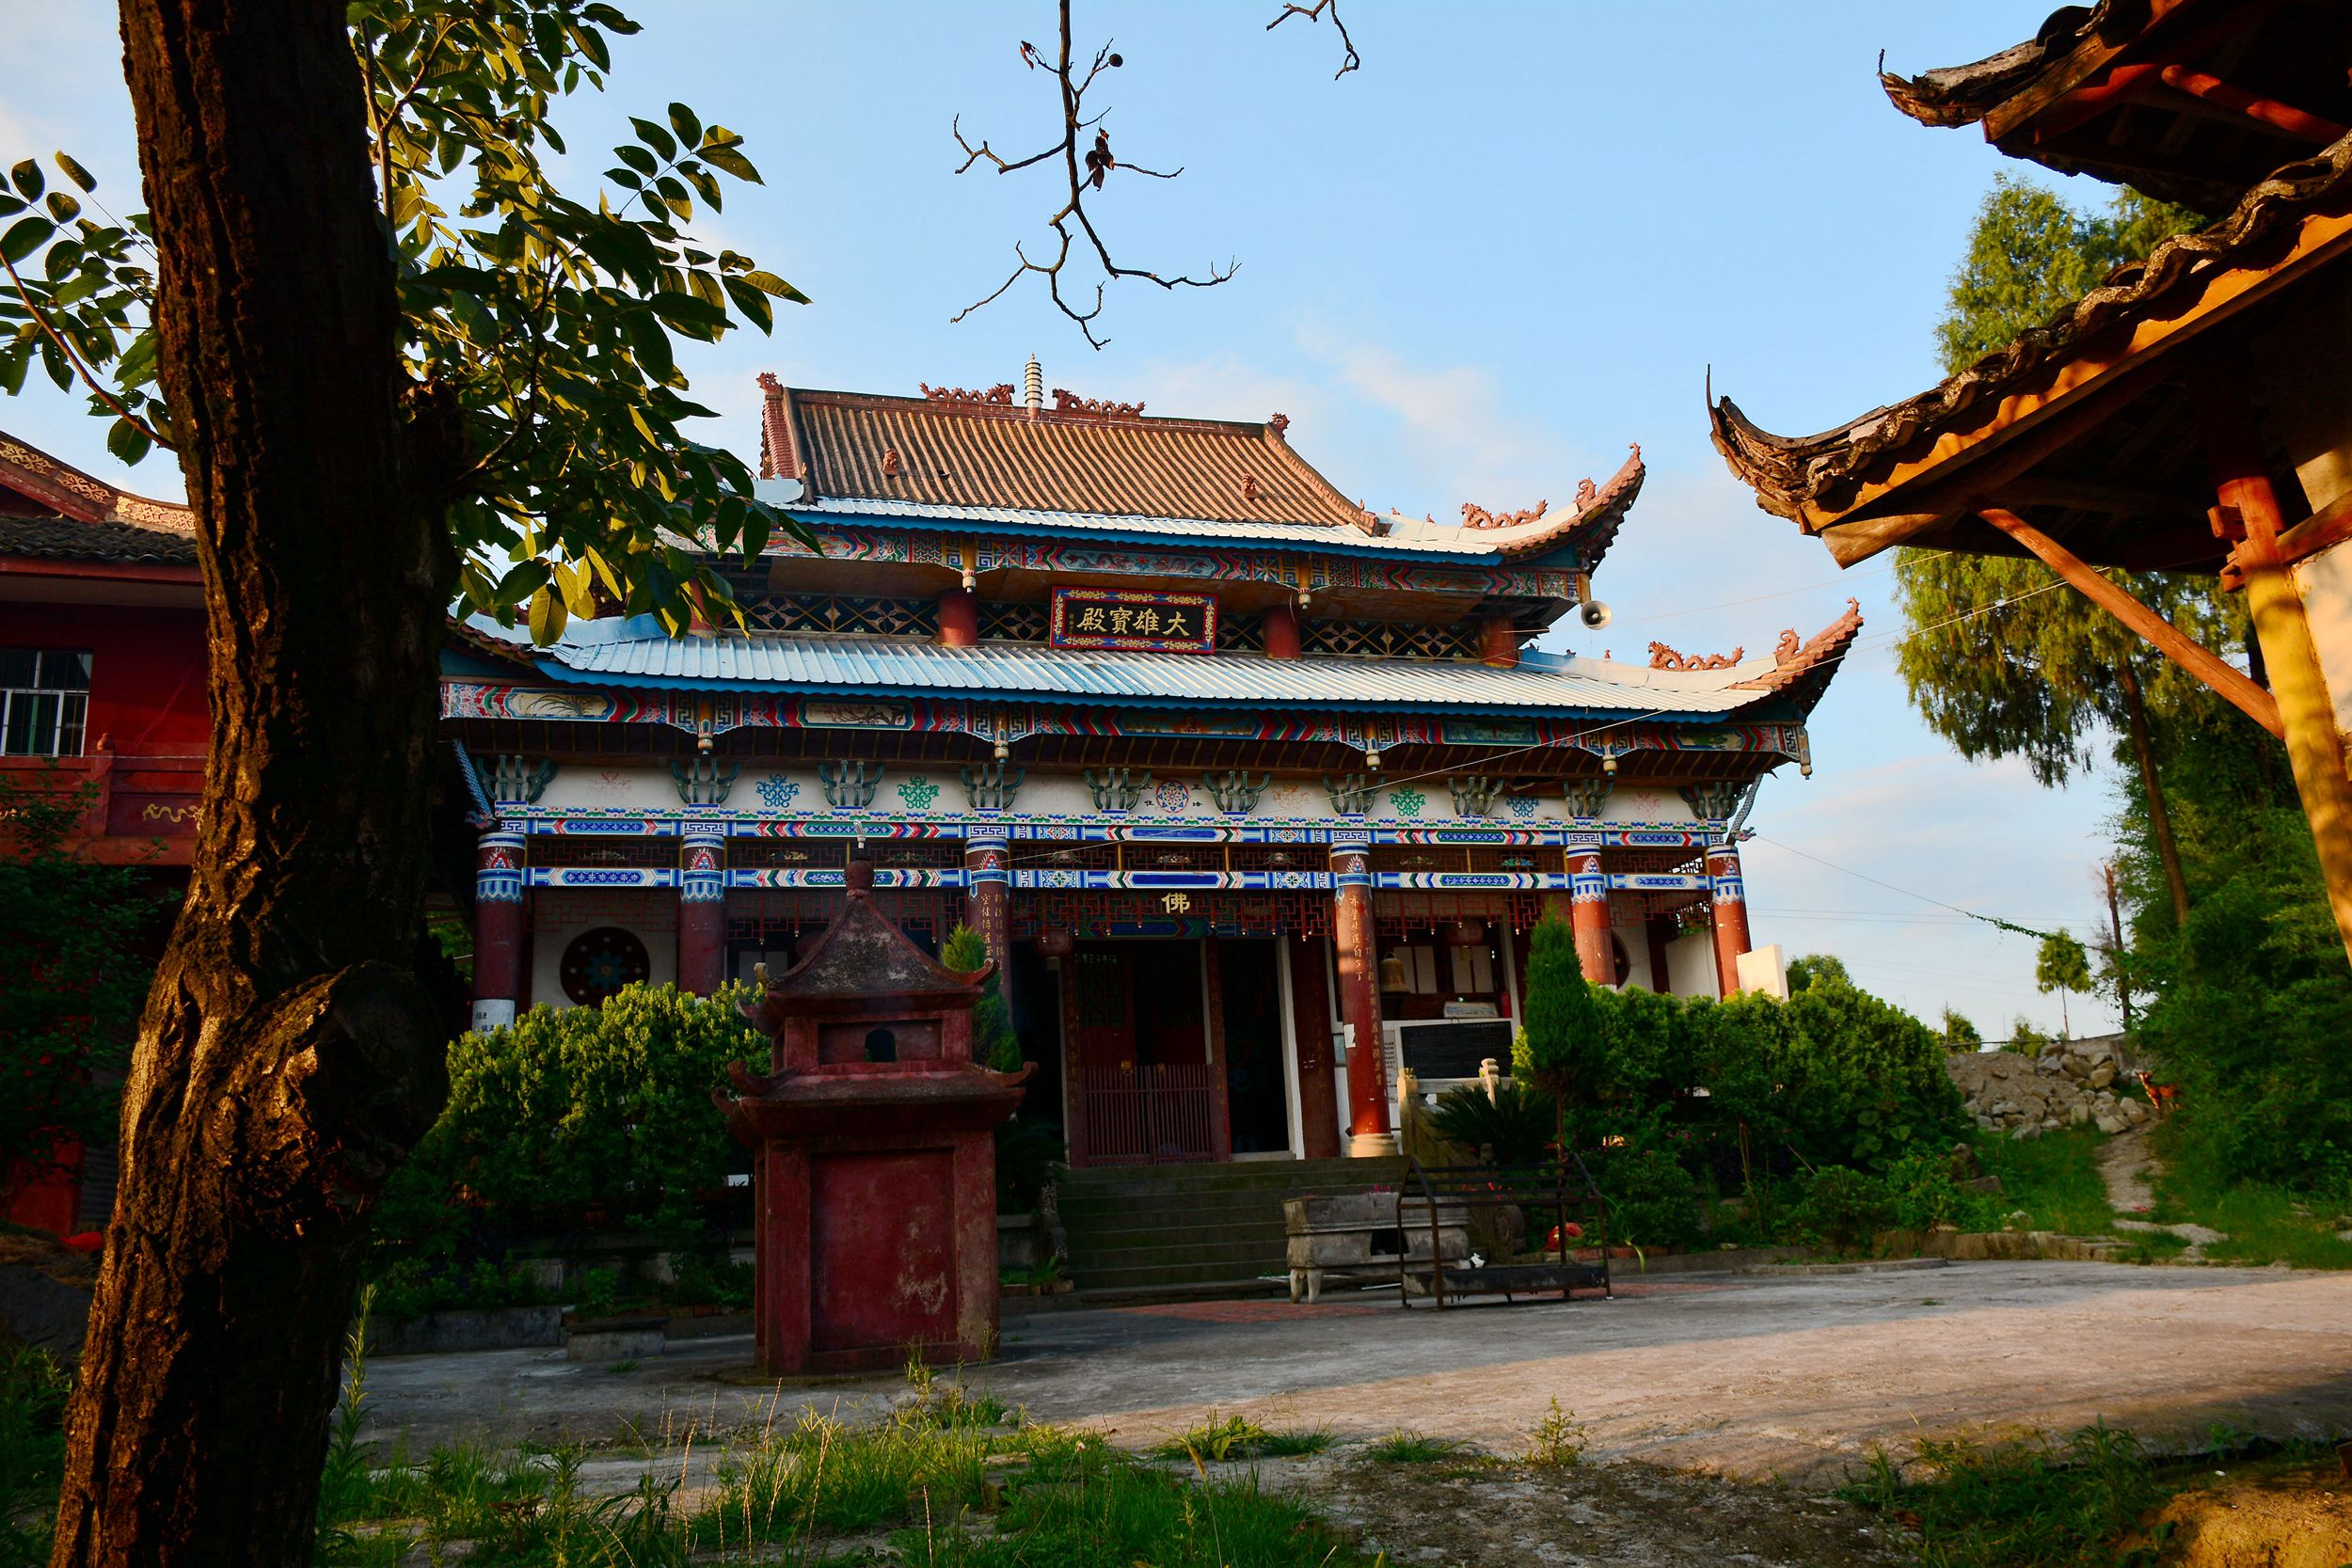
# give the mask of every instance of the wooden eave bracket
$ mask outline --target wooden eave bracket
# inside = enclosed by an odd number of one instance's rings
[[[2066,581],[2171,660],[2236,706],[2273,735],[2284,739],[2284,727],[2275,698],[2244,673],[2218,657],[2024,518],[1995,506],[1975,508],[1982,519],[2019,543]]]

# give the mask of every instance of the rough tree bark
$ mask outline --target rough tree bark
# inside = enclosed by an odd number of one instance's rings
[[[428,475],[448,469],[412,451],[403,428],[446,430],[448,416],[403,421],[392,270],[370,193],[361,85],[340,7],[297,0],[122,0],[122,38],[159,261],[160,371],[194,510],[207,593],[213,742],[189,893],[149,998],[122,1110],[121,1187],[67,1424],[69,1447],[52,1565],[296,1564],[310,1560],[321,1458],[366,1212],[444,1095],[440,1022],[412,968],[425,876],[437,632],[454,565]]]
[[[2118,673],[2124,698],[2128,728],[2148,802],[2151,825],[2167,881],[2178,928],[2185,928],[2189,915],[2190,905],[2182,864],[2154,757],[2141,685],[2128,659],[2118,664]]]

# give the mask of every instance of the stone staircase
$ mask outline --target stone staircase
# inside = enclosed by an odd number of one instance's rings
[[[1095,1167],[1063,1173],[1059,1182],[1059,1212],[1069,1239],[1072,1278],[1081,1292],[1188,1291],[1225,1286],[1254,1289],[1261,1276],[1285,1272],[1284,1199],[1309,1194],[1330,1195],[1398,1184],[1406,1167],[1402,1158]]]

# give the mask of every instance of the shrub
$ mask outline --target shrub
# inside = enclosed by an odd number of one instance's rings
[[[1894,1212],[1886,1184],[1868,1173],[1845,1166],[1832,1165],[1818,1168],[1804,1184],[1804,1193],[1793,1216],[1799,1229],[1841,1251],[1858,1248],[1887,1225]]]
[[[1429,1126],[1438,1138],[1457,1146],[1475,1160],[1489,1152],[1496,1163],[1511,1165],[1533,1164],[1543,1161],[1558,1135],[1558,1106],[1550,1096],[1511,1078],[1501,1081],[1491,1101],[1482,1085],[1461,1085],[1443,1093],[1429,1116]]]
[[[1595,1177],[1607,1202],[1607,1238],[1611,1243],[1654,1249],[1691,1244],[1699,1235],[1698,1183],[1654,1132],[1630,1139],[1627,1148],[1610,1150]]]
[[[1519,1037],[1525,1053],[1523,1062],[1515,1047],[1515,1072],[1560,1101],[1591,1097],[1604,1077],[1604,1044],[1594,988],[1584,979],[1568,923],[1549,915],[1535,927],[1530,939],[1524,1027]]]
[[[502,1252],[506,1239],[525,1230],[576,1228],[599,1212],[606,1221],[679,1238],[699,1230],[696,1195],[722,1187],[730,1170],[748,1169],[748,1156],[728,1134],[710,1097],[732,1060],[765,1057],[765,1043],[737,1011],[749,990],[730,985],[708,998],[634,984],[596,1007],[532,1007],[508,1027],[463,1036],[449,1049],[450,1100],[441,1117],[389,1188],[377,1232],[391,1247],[453,1260],[461,1253]]]
[[[1949,1158],[1920,1149],[1903,1157],[1890,1167],[1883,1181],[1891,1218],[1897,1228],[1924,1231],[1947,1223],[1967,1230],[1992,1229],[1996,1225],[1998,1209],[1989,1196],[1969,1191],[1955,1179]]]

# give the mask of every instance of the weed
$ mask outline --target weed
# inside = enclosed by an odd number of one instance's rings
[[[2119,1256],[2119,1261],[2148,1264],[2169,1261],[2181,1256],[2190,1244],[2186,1237],[2169,1230],[2130,1232],[2132,1243]]]
[[[1458,1456],[1467,1446],[1458,1440],[1441,1438],[1400,1428],[1371,1445],[1365,1451],[1365,1457],[1372,1462],[1385,1464],[1424,1464]]]
[[[591,1318],[608,1316],[613,1311],[621,1275],[616,1268],[584,1270],[578,1278],[578,1307],[582,1315]]]
[[[373,1496],[367,1453],[359,1439],[365,1417],[366,1335],[376,1290],[372,1283],[359,1290],[355,1316],[346,1338],[342,1386],[331,1420],[329,1444],[322,1474],[318,1509],[321,1528],[328,1528],[362,1514]]]
[[[2283,1262],[2301,1269],[2352,1269],[2352,1242],[2342,1241],[2335,1232],[2344,1227],[2330,1217],[2341,1212],[2342,1197],[2324,1203],[2280,1188],[2249,1182],[2228,1183],[2209,1179],[2191,1165],[2183,1165],[2158,1180],[2158,1204],[2152,1217],[2161,1223],[2199,1223],[2224,1233],[2227,1239],[2205,1246],[2207,1259],[2256,1265]]]
[[[1549,1413],[1529,1434],[1524,1458],[1529,1465],[1551,1468],[1569,1468],[1581,1464],[1589,1445],[1589,1434],[1584,1425],[1575,1419],[1572,1412],[1564,1412],[1556,1397],[1550,1401]]]
[[[1151,1450],[1159,1458],[1212,1463],[1271,1457],[1295,1457],[1318,1453],[1329,1448],[1335,1439],[1324,1429],[1294,1429],[1271,1432],[1256,1422],[1238,1416],[1218,1419],[1212,1415],[1208,1421],[1172,1436]]]
[[[607,1364],[604,1370],[609,1375],[621,1376],[632,1373],[638,1370],[639,1364],[635,1359],[621,1359]]]
[[[2114,1214],[2098,1164],[2099,1150],[2106,1139],[2092,1127],[2070,1127],[2023,1141],[1998,1135],[1981,1135],[1975,1146],[1980,1165],[2003,1182],[1999,1204],[2004,1211],[2024,1211],[2029,1217],[2025,1227],[2077,1235],[2103,1235],[2111,1229]]]
[[[1841,1493],[1848,1500],[1894,1518],[1917,1531],[1919,1559],[1926,1568],[2129,1568],[2152,1560],[2153,1550],[2122,1550],[2121,1543],[2165,1491],[2137,1437],[2100,1422],[2076,1432],[2062,1444],[2030,1441],[1985,1447],[1963,1441],[1920,1443],[1915,1459],[1926,1478],[1907,1481],[1900,1466],[1882,1449],[1874,1454],[1865,1474]]]

